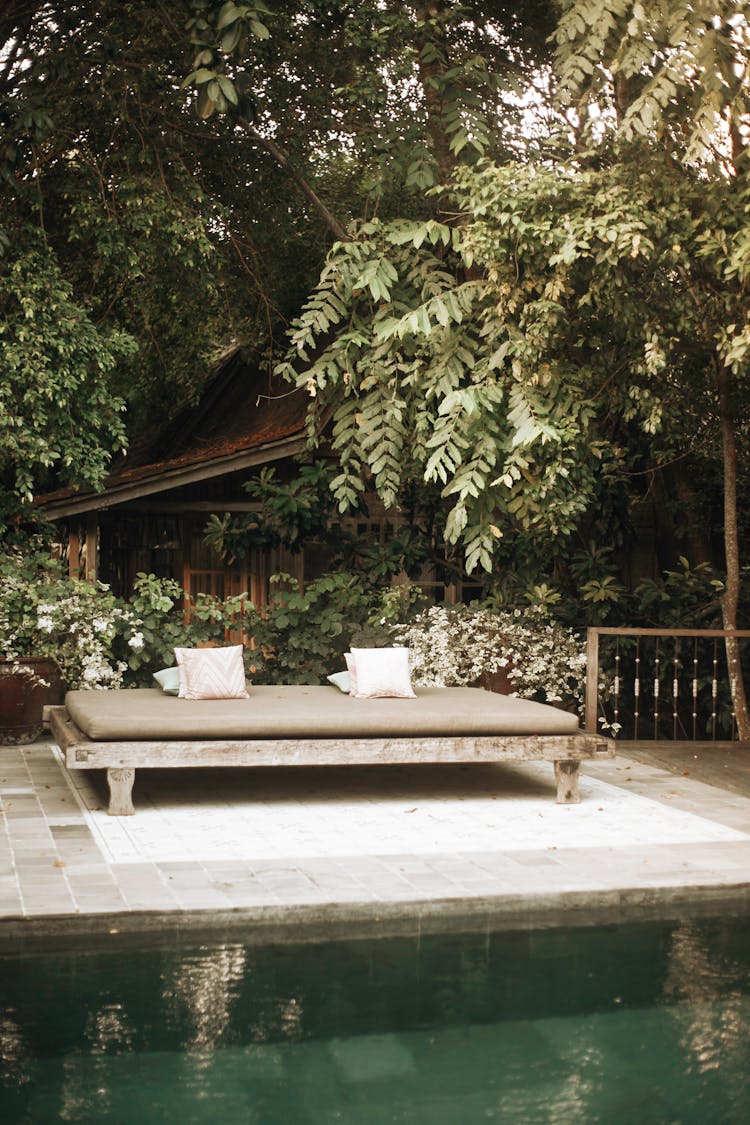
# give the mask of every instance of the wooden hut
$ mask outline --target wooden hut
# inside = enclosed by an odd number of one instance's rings
[[[268,577],[277,569],[302,576],[302,558],[284,553],[256,554],[229,567],[203,541],[205,525],[211,513],[250,511],[254,506],[241,487],[251,474],[269,463],[289,464],[305,445],[306,393],[277,383],[247,365],[238,349],[231,349],[212,372],[198,403],[180,411],[172,421],[132,445],[99,492],[64,489],[38,498],[38,507],[61,528],[60,540],[67,545],[70,575],[101,579],[118,594],[129,594],[135,575],[142,571],[176,579],[191,596],[203,591],[220,597],[245,591],[260,605],[265,601]]]

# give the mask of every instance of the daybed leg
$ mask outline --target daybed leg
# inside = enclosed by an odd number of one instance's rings
[[[554,765],[557,784],[557,803],[567,804],[572,803],[578,803],[580,799],[579,786],[579,770],[580,762],[576,760],[555,760]]]
[[[108,810],[109,815],[133,815],[135,811],[132,799],[132,791],[135,775],[135,768],[107,768],[107,778],[110,794]]]

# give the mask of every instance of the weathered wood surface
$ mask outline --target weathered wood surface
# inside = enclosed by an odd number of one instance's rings
[[[580,802],[579,781],[579,774],[580,760],[554,760],[554,768],[557,785],[557,803],[564,804],[576,803]]]
[[[72,722],[63,706],[48,708],[46,719],[70,769],[107,768],[111,794],[110,814],[127,815],[132,809],[132,779],[126,775],[138,768],[179,768],[215,766],[301,766],[497,762],[539,760],[554,762],[560,804],[578,801],[577,777],[580,760],[614,757],[615,745],[611,740],[582,732],[574,735],[511,735],[450,737],[409,737],[330,739],[287,739],[101,742],[92,741]]]
[[[106,771],[110,795],[108,810],[109,815],[134,815],[135,809],[132,800],[132,791],[135,778],[135,769],[119,769],[111,768]]]

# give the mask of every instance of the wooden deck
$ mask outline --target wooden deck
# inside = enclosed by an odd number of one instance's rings
[[[666,741],[637,741],[617,740],[616,744],[618,757],[630,757],[647,764],[666,769],[676,775],[689,776],[694,779],[746,797],[750,797],[750,744],[735,741],[713,742]]]

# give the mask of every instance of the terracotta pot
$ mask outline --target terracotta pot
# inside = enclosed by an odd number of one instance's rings
[[[514,688],[512,681],[508,677],[513,667],[509,664],[506,668],[493,672],[484,672],[479,678],[476,685],[487,690],[501,694],[509,694],[513,692]]]
[[[9,661],[0,660],[0,744],[15,745],[33,742],[43,732],[42,711],[44,706],[62,703],[65,692],[65,685],[59,668],[55,661],[48,658],[33,657]],[[31,674],[23,672],[23,668],[32,669]]]

